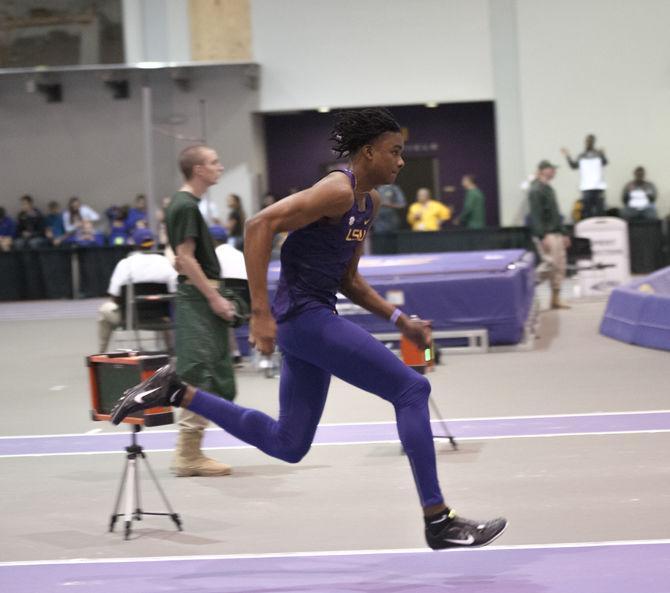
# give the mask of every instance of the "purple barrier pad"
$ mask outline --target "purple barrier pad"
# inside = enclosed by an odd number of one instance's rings
[[[601,334],[628,343],[670,351],[670,266],[641,279],[637,279],[627,285],[614,289],[610,295],[600,328]],[[640,285],[649,285],[655,293],[639,291]]]
[[[3,593],[55,593],[69,590],[102,593],[146,593],[152,591],[183,593],[193,591],[200,593],[335,593],[352,592],[435,593],[449,591],[463,593],[667,593],[670,544],[630,544],[616,545],[467,550],[335,555],[205,559],[169,559],[147,562],[97,563],[0,566],[0,577]]]
[[[456,438],[484,439],[495,437],[570,434],[590,434],[602,432],[616,432],[658,430],[670,430],[670,412],[646,412],[579,416],[561,416],[456,420],[447,421],[448,428]],[[122,451],[129,443],[129,433],[108,433],[93,435],[57,435],[45,437],[16,437],[0,439],[0,455],[50,454]],[[325,425],[318,428],[314,442],[323,444],[350,443],[363,443],[377,441],[398,440],[395,423],[366,423],[347,425]],[[147,450],[173,450],[176,437],[176,432],[156,432],[146,431],[139,434],[138,441]],[[211,430],[206,433],[204,444],[205,448],[222,448],[240,446],[245,444],[222,430]],[[433,420],[433,428],[435,436],[444,436],[441,422]]]

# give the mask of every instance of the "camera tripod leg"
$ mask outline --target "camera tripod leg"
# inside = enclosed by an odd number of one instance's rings
[[[134,520],[138,521],[142,520],[142,510],[140,486],[140,465],[136,463],[135,468],[135,474],[134,478],[135,484],[135,500],[136,504],[135,509],[133,516]]]
[[[125,533],[124,539],[128,540],[131,533],[131,525],[133,518],[133,512],[134,494],[136,486],[136,461],[134,457],[128,457],[128,474],[126,482],[125,495],[125,511],[124,515]]]
[[[128,470],[128,460],[126,459],[122,476],[120,482],[113,511],[111,517],[110,516],[109,532],[113,532],[115,525],[119,515],[119,508],[122,494],[126,482]]]
[[[171,506],[169,501],[162,488],[144,452],[140,452],[140,456],[144,461],[151,477],[165,505],[169,512],[169,516],[173,521],[179,531],[183,531],[182,523],[179,516]]]

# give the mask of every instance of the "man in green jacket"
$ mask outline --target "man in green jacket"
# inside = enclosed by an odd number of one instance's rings
[[[557,166],[547,160],[543,160],[539,163],[536,176],[529,187],[530,225],[533,236],[538,239],[542,257],[550,264],[550,282],[552,291],[551,308],[556,309],[566,309],[570,307],[560,300],[561,283],[565,275],[567,257],[566,251],[570,244],[570,239],[565,233],[554,190],[548,183],[554,178]]]
[[[172,198],[166,212],[166,224],[169,242],[176,256],[175,265],[180,275],[176,303],[176,371],[184,380],[215,393],[232,401],[237,393],[228,343],[229,327],[238,324],[248,313],[248,305],[239,294],[225,287],[220,278],[220,266],[208,227],[199,209],[199,201],[208,188],[217,183],[223,170],[216,151],[206,146],[201,145],[184,148],[179,157],[179,165],[185,181]],[[173,469],[177,476],[217,476],[231,474],[231,468],[205,456],[201,450],[201,444],[208,421],[190,410],[182,409],[179,422],[180,426]]]
[[[476,184],[475,176],[471,174],[465,174],[462,179],[462,187],[466,190],[464,199],[464,203],[462,211],[456,222],[465,228],[472,229],[480,229],[486,227],[485,212],[485,198],[483,194]]]

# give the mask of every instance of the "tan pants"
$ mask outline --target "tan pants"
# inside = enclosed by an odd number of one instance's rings
[[[108,347],[111,335],[115,328],[119,326],[121,322],[121,314],[117,304],[112,301],[107,301],[98,309],[98,326],[99,348],[99,352],[102,353],[106,351]]]
[[[205,418],[186,408],[181,408],[178,423],[180,431],[189,432],[197,432],[202,431],[209,425],[209,421]]]
[[[567,258],[564,236],[559,233],[549,233],[541,240],[541,247],[543,254],[543,258],[550,266],[549,277],[551,288],[555,290],[560,290],[561,284],[565,277]]]

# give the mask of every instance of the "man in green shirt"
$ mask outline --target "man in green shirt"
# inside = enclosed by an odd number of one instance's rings
[[[485,212],[485,198],[483,194],[476,184],[474,175],[470,174],[465,174],[462,179],[462,187],[466,190],[462,212],[455,222],[469,229],[480,229],[486,227]]]
[[[552,290],[551,308],[556,309],[566,309],[570,307],[560,300],[561,283],[565,275],[567,257],[566,251],[570,244],[570,239],[565,233],[554,190],[548,183],[554,178],[557,166],[546,160],[542,160],[539,164],[537,173],[529,188],[530,222],[531,232],[539,241],[539,246],[542,258],[550,264],[550,282]]]
[[[224,169],[213,149],[203,145],[184,148],[179,157],[179,165],[185,180],[179,191],[175,193],[166,211],[166,225],[169,242],[176,256],[175,265],[180,275],[176,303],[176,373],[186,381],[230,400],[234,399],[236,392],[234,376],[228,345],[228,328],[247,314],[248,306],[238,294],[221,286],[220,267],[213,240],[199,208],[199,200],[209,187],[217,183]],[[180,427],[173,468],[177,476],[217,476],[231,474],[231,468],[205,456],[200,448],[208,420],[183,408],[179,422]]]

